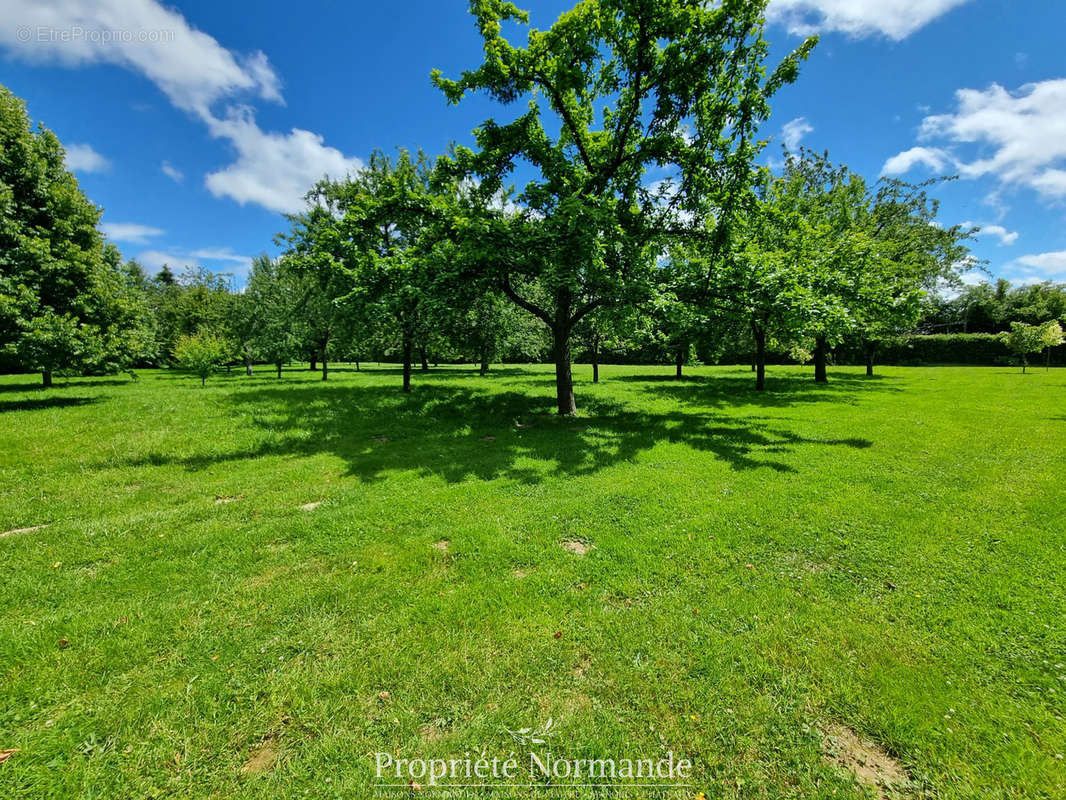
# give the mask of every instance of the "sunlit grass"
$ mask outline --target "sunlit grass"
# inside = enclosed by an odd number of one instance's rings
[[[746,369],[701,368],[674,382],[667,369],[606,367],[596,387],[579,366],[578,419],[556,419],[548,368],[501,368],[487,378],[453,367],[417,375],[414,395],[401,395],[397,369],[335,370],[326,385],[306,371],[197,379],[163,371],[139,379],[73,379],[46,393],[29,376],[0,378],[0,530],[38,528],[0,537],[0,749],[20,748],[0,770],[0,797],[366,797],[374,790],[373,752],[430,758],[516,749],[506,730],[555,721],[554,751],[562,757],[649,757],[668,749],[694,760],[695,787],[681,796],[860,798],[864,790],[823,758],[823,727],[838,722],[878,742],[910,772],[909,797],[1066,797],[1066,489],[1066,373],[978,369],[885,369],[872,381],[850,369],[835,370],[829,386],[816,386],[804,369],[774,368],[767,393],[757,394]],[[591,548],[582,556],[561,546],[568,541]]]

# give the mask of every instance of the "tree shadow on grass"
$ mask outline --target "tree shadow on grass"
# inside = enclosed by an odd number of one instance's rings
[[[17,383],[0,383],[0,394],[20,392],[48,394],[60,392],[65,390],[115,386],[125,386],[134,382],[130,378],[78,377],[56,377],[54,385],[50,387],[44,387],[38,375],[35,380],[21,381]]]
[[[902,387],[894,384],[899,380],[886,376],[879,379],[847,373],[834,377],[828,384],[816,384],[810,376],[792,375],[767,376],[765,392],[755,391],[754,377],[735,375],[692,375],[678,379],[673,376],[651,375],[627,375],[610,378],[630,385],[639,384],[642,391],[684,402],[706,407],[720,407],[742,405],[777,407],[826,402],[855,404],[864,394],[878,392],[902,392]]]
[[[63,408],[87,405],[98,402],[98,398],[86,397],[63,397],[49,396],[23,400],[0,401],[0,413],[19,411],[30,411],[54,408]]]
[[[164,453],[150,453],[129,463],[136,466],[177,464],[195,472],[222,463],[271,456],[303,457],[331,452],[347,463],[349,475],[370,483],[394,472],[414,471],[452,483],[503,478],[532,484],[552,475],[585,475],[632,459],[662,443],[680,444],[711,454],[737,470],[767,468],[782,472],[797,471],[789,456],[800,445],[869,448],[873,443],[864,439],[824,439],[804,437],[782,427],[782,420],[754,416],[738,417],[712,412],[650,412],[611,401],[585,398],[583,417],[562,419],[552,413],[552,398],[517,392],[487,392],[477,388],[424,382],[412,395],[386,391],[380,386],[305,384],[235,391],[229,401],[258,428],[260,443],[250,448],[179,457]]]

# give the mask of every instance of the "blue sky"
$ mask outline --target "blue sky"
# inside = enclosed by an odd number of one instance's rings
[[[450,108],[428,79],[433,67],[452,75],[480,63],[479,39],[463,0],[416,0],[400,5],[340,0],[227,0],[188,0],[164,5],[154,0],[0,0],[0,82],[26,100],[32,117],[53,128],[68,147],[68,161],[91,199],[104,208],[105,228],[127,257],[137,258],[153,273],[166,261],[177,270],[188,264],[243,276],[252,255],[276,251],[272,237],[287,226],[281,213],[299,209],[302,194],[323,172],[338,176],[357,167],[374,148],[409,147],[439,153],[452,141],[471,142],[470,131],[487,116],[511,113],[479,97]],[[771,0],[767,35],[778,57],[798,44],[803,33],[818,31],[823,38],[797,84],[780,92],[764,133],[774,138],[768,157],[786,140],[821,150],[872,179],[886,172],[915,180],[941,174],[959,174],[960,180],[939,190],[944,224],[971,222],[984,228],[974,253],[989,262],[990,273],[1019,282],[1066,279],[1066,64],[1063,58],[1066,5],[1045,0]],[[525,1],[536,27],[548,27],[570,0]]]

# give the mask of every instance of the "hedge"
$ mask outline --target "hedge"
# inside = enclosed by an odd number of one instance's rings
[[[1009,351],[997,334],[952,334],[918,335],[880,344],[875,356],[875,363],[902,366],[947,365],[1002,366],[1018,364],[1018,358]],[[865,357],[856,345],[842,347],[837,353],[837,362],[860,364],[865,363]],[[1051,361],[1053,366],[1066,366],[1066,346],[1052,348]],[[1044,353],[1033,353],[1029,358],[1031,365],[1044,364]]]

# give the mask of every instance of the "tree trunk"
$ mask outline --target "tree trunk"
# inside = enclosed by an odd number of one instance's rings
[[[51,369],[47,369],[42,371],[42,384],[44,388],[51,388],[53,385],[53,377]]]
[[[676,359],[675,363],[676,367],[676,372],[675,377],[679,380],[683,378],[683,372],[685,349],[683,348],[679,348],[676,353]]]
[[[310,359],[310,368],[309,366],[310,371],[317,371],[317,356],[312,356]]]
[[[403,344],[403,392],[410,393],[411,389],[412,355],[413,347],[411,339],[404,339]]]
[[[754,366],[756,371],[756,391],[765,391],[765,345],[766,343],[765,330],[757,326],[753,326],[753,335],[755,342],[755,362]]]
[[[488,373],[490,366],[490,361],[487,348],[483,348],[481,352],[479,375],[483,377]]]
[[[568,322],[556,324],[553,331],[556,373],[557,407],[558,414],[562,416],[571,416],[576,415],[576,404],[573,389],[570,341],[571,331]],[[562,310],[565,318],[569,316],[569,308]]]
[[[420,348],[421,370],[423,372],[429,372],[429,367],[427,355],[425,348]]]
[[[361,368],[360,361],[357,359],[355,362],[355,364],[357,372],[361,372]]]
[[[872,342],[867,342],[865,346],[866,366],[866,377],[874,377],[874,360],[876,349],[876,345]]]
[[[1051,348],[1049,345],[1046,349],[1046,371],[1050,372],[1051,354]]]
[[[202,383],[202,388],[204,388],[206,384],[206,376],[202,375],[201,377]]]
[[[324,346],[321,353],[322,375],[322,381],[326,381],[328,378],[328,365],[326,352]]]
[[[246,357],[245,361],[246,373],[250,378],[253,374],[252,363],[251,357]]]
[[[1028,364],[1027,355],[1023,353],[1022,358],[1023,374],[1026,374]]]
[[[594,336],[592,344],[592,356],[593,378],[593,384],[599,384],[599,343],[598,336]]]
[[[282,363],[278,362],[276,365],[277,374],[277,378],[281,380],[282,374]]]
[[[818,383],[828,383],[827,372],[827,345],[824,337],[817,337],[814,353],[815,373],[815,381]]]

